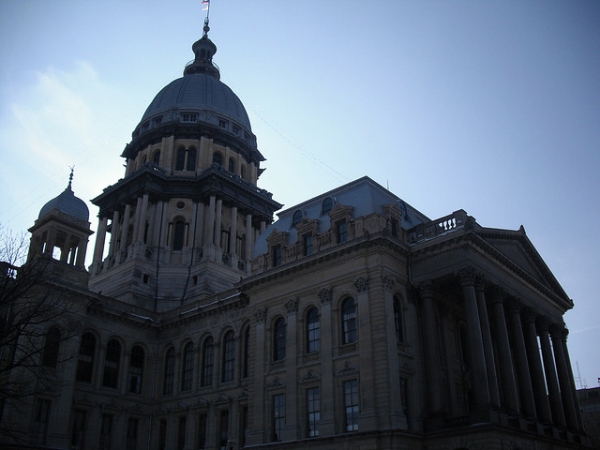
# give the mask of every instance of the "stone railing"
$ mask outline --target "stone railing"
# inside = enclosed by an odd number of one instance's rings
[[[408,242],[412,244],[418,242],[434,238],[438,236],[464,227],[469,217],[464,210],[458,210],[451,214],[427,223],[420,224],[408,231]]]

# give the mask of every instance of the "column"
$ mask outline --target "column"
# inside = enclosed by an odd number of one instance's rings
[[[204,244],[214,244],[215,214],[215,209],[216,197],[212,194],[209,199],[208,212],[206,220],[205,233]]]
[[[104,249],[107,227],[108,218],[106,217],[99,218],[98,227],[93,259],[93,264],[98,264],[102,262],[102,258]]]
[[[144,194],[141,200],[141,206],[137,223],[137,232],[136,241],[140,242],[144,242],[144,236],[146,228],[147,213],[149,196],[148,194]]]
[[[569,373],[569,368],[566,362],[563,336],[565,331],[564,326],[555,324],[550,326],[550,331],[556,364],[561,394],[567,425],[574,429],[578,429],[577,413],[575,408],[574,393],[572,389]]]
[[[317,294],[320,300],[321,338],[321,366],[322,370],[321,375],[322,379],[321,384],[321,413],[320,436],[330,436],[335,434],[335,408],[333,392],[334,392],[333,367],[333,338],[332,334],[333,322],[331,310],[331,305],[333,297],[333,290],[331,286],[327,286],[320,289]]]
[[[217,199],[216,206],[215,220],[214,233],[214,239],[213,241],[218,248],[222,247],[221,246],[221,240],[220,242],[221,235],[222,213],[222,199]]]
[[[546,379],[548,387],[549,399],[553,421],[557,426],[564,426],[566,425],[564,412],[553,355],[550,340],[549,331],[549,323],[547,318],[543,317],[538,317],[536,325],[540,337],[541,349]]]
[[[73,236],[69,233],[70,234],[66,234],[64,242],[61,249],[60,261],[64,263],[70,263],[70,261],[68,260],[70,252],[70,242]]]
[[[75,264],[77,267],[84,268],[85,262],[85,258],[87,245],[87,241],[85,239],[81,239],[78,243],[76,249],[77,247],[77,254]]]
[[[265,322],[267,317],[267,307],[255,310],[254,315],[256,322],[254,329],[255,333],[254,340],[255,345],[253,349],[255,359],[254,366],[254,385],[253,398],[248,399],[251,409],[248,434],[247,445],[254,445],[266,442],[269,423],[265,423],[268,406],[266,403],[265,378],[265,373],[267,361],[265,360],[266,352],[265,334],[266,330]]]
[[[132,244],[135,244],[138,240],[140,229],[141,216],[142,202],[142,198],[138,197],[136,202],[135,213],[133,221],[133,225],[132,234],[131,238]]]
[[[246,218],[246,231],[245,236],[246,234],[245,247],[246,245],[245,252],[245,261],[244,261],[246,272],[249,273],[251,272],[250,261],[252,257],[252,251],[254,239],[252,225],[252,215],[247,213]]]
[[[119,216],[118,210],[113,211],[113,216],[111,224],[111,240],[109,248],[109,257],[115,254],[118,238]]]
[[[521,306],[517,301],[511,300],[508,304],[508,321],[512,347],[515,359],[515,365],[522,408],[522,412],[525,416],[532,417],[536,417],[535,400],[534,402],[533,391],[523,333],[520,312]]]
[[[474,408],[482,408],[490,404],[490,398],[485,356],[479,316],[475,286],[475,274],[473,270],[466,269],[461,271],[459,275],[461,284],[463,289],[463,295],[465,303],[465,312],[467,329],[468,347],[470,359],[470,369],[472,376]]]
[[[496,368],[489,320],[483,282],[480,279],[475,286],[479,316],[479,320],[481,328],[485,357],[486,367],[491,403],[499,408],[500,404],[500,398],[497,373]]]
[[[284,362],[286,371],[285,382],[285,403],[286,417],[293,417],[293,412],[296,408],[296,404],[298,397],[297,391],[298,387],[297,376],[297,357],[298,347],[303,348],[297,344],[297,338],[298,334],[297,329],[299,301],[299,297],[291,297],[284,304],[287,313],[286,322],[286,357]],[[299,431],[299,421],[287,420],[283,436],[283,440],[293,440],[297,438]]]
[[[494,289],[491,296],[495,333],[497,352],[498,350],[499,370],[503,396],[501,405],[510,411],[515,412],[519,412],[519,404],[516,383],[513,366],[513,361],[506,324],[503,302],[503,294],[498,289]]]
[[[121,230],[120,249],[121,251],[125,251],[127,247],[128,232],[131,207],[128,203],[125,208],[125,213],[124,211],[122,226]]]
[[[551,418],[550,407],[546,390],[546,384],[539,351],[535,321],[536,317],[534,311],[530,309],[526,309],[523,316],[524,322],[524,333],[525,343],[529,365],[530,374],[532,379],[533,391],[538,418],[547,423],[551,423]]]
[[[236,250],[237,228],[237,211],[239,210],[234,205],[231,209],[231,224],[230,229],[229,244],[230,254],[233,256],[237,256]]]
[[[567,371],[572,389],[574,406],[577,417],[577,423],[578,425],[577,430],[583,430],[583,423],[581,417],[581,411],[579,405],[578,398],[576,394],[576,387],[569,355],[567,343],[567,338],[569,331],[563,327],[563,345],[565,360],[567,367]]]
[[[430,417],[443,415],[442,398],[442,379],[440,371],[440,363],[439,352],[436,334],[436,323],[435,308],[433,296],[434,292],[432,282],[427,282],[419,285],[421,301],[423,336],[423,352],[425,371],[425,388]]]
[[[377,430],[379,426],[376,414],[375,396],[373,395],[376,391],[375,384],[375,364],[372,351],[359,352],[360,370],[360,384],[359,393],[361,401],[359,420],[359,430]],[[369,297],[370,281],[367,276],[359,276],[354,283],[357,293],[356,305],[358,328],[358,342],[359,348],[373,349],[373,345]]]

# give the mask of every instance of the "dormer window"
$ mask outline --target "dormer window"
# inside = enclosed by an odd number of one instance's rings
[[[227,129],[228,127],[228,121],[223,119],[219,119],[219,127],[223,129]]]
[[[348,239],[347,228],[347,224],[346,220],[342,220],[336,223],[337,239],[337,243],[343,243],[347,241]]]
[[[308,256],[312,254],[313,252],[313,235],[311,234],[306,234],[304,235],[303,236],[303,254],[304,256]]]
[[[198,114],[192,113],[186,113],[182,114],[182,121],[185,122],[196,122],[198,119]]]
[[[302,210],[296,210],[293,215],[292,222],[292,226],[296,227],[302,220],[303,219],[303,215]]]
[[[332,197],[328,197],[322,201],[322,210],[321,214],[324,215],[329,213],[333,207],[333,203],[334,204]]]
[[[272,266],[275,267],[280,266],[282,262],[282,249],[280,244],[278,244],[273,246],[271,250],[272,262]]]

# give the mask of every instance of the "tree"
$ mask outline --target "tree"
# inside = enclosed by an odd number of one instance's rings
[[[56,262],[49,257],[39,257],[26,261],[28,243],[25,235],[15,235],[0,225],[0,430],[5,434],[10,432],[10,427],[5,427],[3,421],[6,410],[9,405],[17,411],[30,404],[38,393],[53,393],[60,387],[61,377],[57,377],[56,370],[74,355],[61,351],[62,343],[76,335],[78,328],[71,312],[69,297],[57,282],[53,266]]]

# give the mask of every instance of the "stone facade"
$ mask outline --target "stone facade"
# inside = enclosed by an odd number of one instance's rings
[[[153,450],[305,448],[318,449],[589,449],[582,425],[567,348],[563,315],[573,305],[523,231],[484,228],[462,210],[433,221],[366,176],[281,212],[273,223],[273,213],[282,206],[257,185],[262,157],[243,114],[206,103],[167,104],[169,87],[153,101],[123,154],[127,161],[125,177],[93,200],[99,208],[96,242],[89,274],[81,265],[90,223],[70,225],[78,238],[79,257],[66,258],[75,247],[42,240],[67,222],[57,219],[69,210],[58,206],[33,226],[29,265],[43,257],[50,262],[45,282],[70,305],[59,321],[38,324],[42,354],[55,352],[57,358],[38,362],[53,380],[51,388],[2,405],[1,444],[77,449],[148,449]],[[208,25],[202,39],[194,44],[196,59],[177,83],[211,87],[211,95],[235,95],[221,85],[212,58],[217,48],[207,39]],[[52,335],[66,323],[77,333],[55,345]]]

